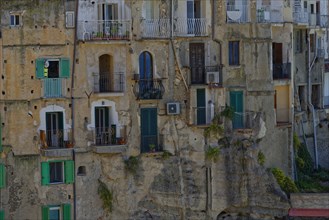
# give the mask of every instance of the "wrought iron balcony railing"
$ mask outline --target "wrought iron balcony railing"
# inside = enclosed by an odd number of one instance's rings
[[[92,129],[93,135],[93,145],[96,146],[105,146],[118,145],[122,145],[126,143],[126,139],[123,137],[117,137],[116,134],[116,125],[112,125],[111,127],[97,127]]]
[[[130,39],[131,21],[129,20],[90,20],[88,21],[80,21],[78,25],[78,39],[83,40],[128,40]]]
[[[257,22],[262,23],[282,23],[283,21],[283,5],[281,6],[272,6],[262,7],[258,9],[257,10]]]
[[[291,63],[283,63],[281,64],[273,64],[273,79],[291,79]]]
[[[105,73],[101,73],[98,75],[94,75],[94,92],[99,93],[124,92],[125,84],[124,72],[119,72],[111,74],[112,73],[106,72]]]
[[[68,147],[68,144],[72,143],[69,136],[71,130],[69,129],[52,129],[50,130],[40,130],[40,141],[43,148],[63,148]]]
[[[329,15],[321,15],[320,18],[320,26],[323,28],[329,28]]]
[[[45,78],[43,79],[42,80],[42,84],[43,92],[42,96],[46,98],[55,98],[64,97],[66,94],[66,79],[64,78]]]
[[[144,19],[141,24],[142,26],[142,37],[147,38],[168,38],[170,37],[171,29],[170,19]]]
[[[324,58],[325,56],[325,49],[318,48],[317,51],[317,57],[320,58]]]
[[[217,65],[215,66],[205,66],[204,68],[202,67],[190,67],[191,71],[191,73],[190,80],[191,84],[204,84],[211,85],[217,87],[221,87],[222,85],[223,79],[222,70],[221,66]]]
[[[136,84],[134,86],[134,93],[137,99],[162,99],[163,95],[165,91],[163,84],[161,79],[153,79],[149,80],[143,79],[139,79],[141,80],[136,80]]]
[[[208,35],[207,26],[207,19],[205,18],[176,18],[178,19],[174,20],[174,35],[177,36],[182,36],[186,37],[191,36],[206,36]]]
[[[234,129],[251,129],[255,127],[259,121],[259,116],[263,113],[261,112],[250,111],[246,111],[244,112],[234,112],[234,115],[232,120],[232,124]]]

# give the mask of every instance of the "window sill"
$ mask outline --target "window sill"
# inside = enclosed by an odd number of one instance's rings
[[[122,153],[126,151],[127,145],[118,145],[102,146],[97,146],[97,145],[92,147],[94,152],[100,154],[117,154]]]
[[[94,94],[100,97],[105,97],[110,96],[114,97],[112,96],[124,96],[124,92],[95,92]]]
[[[68,157],[72,156],[72,148],[63,148],[53,149],[49,148],[51,149],[41,149],[41,152],[42,156],[49,157]]]

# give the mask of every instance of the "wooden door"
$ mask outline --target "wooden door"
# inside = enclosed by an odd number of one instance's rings
[[[141,152],[149,152],[150,150],[150,146],[153,145],[155,146],[155,150],[160,150],[158,149],[157,132],[157,108],[142,108],[141,111]]]
[[[234,116],[232,121],[233,127],[234,129],[239,128],[243,128],[243,92],[241,91],[231,91],[230,94],[230,106],[233,108],[234,112]]]
[[[206,124],[206,104],[205,89],[197,89],[197,125],[201,125]]]
[[[190,64],[191,72],[191,83],[194,84],[204,84],[205,82],[205,63],[204,48],[204,44],[202,43],[191,43],[189,47]]]

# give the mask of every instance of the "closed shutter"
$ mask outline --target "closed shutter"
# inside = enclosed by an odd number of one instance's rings
[[[74,162],[73,160],[69,160],[64,162],[65,166],[65,183],[69,184],[74,182],[74,173],[75,175],[74,168]]]
[[[50,181],[49,170],[49,163],[47,162],[42,162],[41,165],[41,184],[44,185],[48,185]]]
[[[63,78],[69,78],[70,76],[70,63],[68,58],[61,58],[60,63],[60,77]]]
[[[0,164],[0,188],[4,188],[5,187],[6,177],[5,168],[4,164]]]
[[[44,65],[45,59],[41,58],[40,58],[36,60],[36,78],[44,78]]]
[[[49,220],[49,207],[47,206],[42,206],[42,220]]]
[[[4,210],[0,210],[0,220],[4,220],[5,219],[5,215]]]
[[[69,204],[65,204],[62,206],[63,210],[63,220],[71,220],[71,205]]]

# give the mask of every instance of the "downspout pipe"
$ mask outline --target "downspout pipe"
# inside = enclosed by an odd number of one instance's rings
[[[317,170],[318,168],[318,159],[317,140],[316,126],[315,117],[315,112],[311,97],[312,92],[311,79],[311,71],[314,65],[316,59],[316,55],[311,63],[311,53],[310,48],[311,50],[310,43],[310,32],[308,32],[308,61],[309,65],[308,70],[308,104],[311,111],[313,123],[313,134],[314,156],[315,163],[314,164],[314,169]]]
[[[72,139],[74,146],[75,144],[75,113],[74,115],[75,108],[74,95],[73,93],[75,89],[74,87],[75,67],[76,54],[77,44],[77,39],[78,15],[79,9],[78,11],[79,5],[79,0],[75,0],[75,22],[74,37],[73,54],[72,67],[71,86],[71,123],[72,121],[71,129]],[[73,183],[73,219],[76,220],[77,218],[77,212],[76,185],[76,179]],[[74,166],[75,168],[76,166],[76,160],[75,149],[73,146],[72,151],[73,158]],[[75,176],[75,172],[74,170],[74,174]]]

